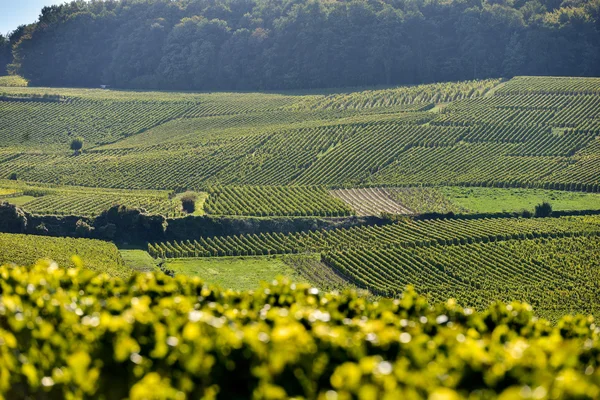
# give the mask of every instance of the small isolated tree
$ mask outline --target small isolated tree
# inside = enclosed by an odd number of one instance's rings
[[[18,177],[17,173],[14,172],[9,175],[9,180],[11,180],[15,181],[19,178]]]
[[[73,139],[70,146],[71,150],[73,150],[76,155],[80,153],[83,147],[84,141],[85,140],[81,137],[76,137],[78,138]]]
[[[189,214],[195,213],[197,196],[195,193],[191,192],[187,192],[182,195],[181,199],[182,207],[183,211]]]
[[[552,212],[552,208],[551,204],[547,202],[543,202],[535,207],[535,217],[542,218],[551,216]]]

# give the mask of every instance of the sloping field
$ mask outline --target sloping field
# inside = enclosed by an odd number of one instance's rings
[[[193,241],[164,243],[148,245],[150,254],[156,257],[213,257],[217,256],[320,253],[321,261],[350,283],[379,295],[396,296],[408,285],[414,285],[418,291],[439,302],[452,296],[465,306],[485,307],[495,300],[522,300],[531,303],[539,314],[551,318],[565,314],[578,312],[598,314],[600,271],[600,216],[522,219],[499,219],[404,221],[380,227],[363,227],[286,235],[276,234],[245,235],[225,237],[203,238]]]
[[[97,90],[27,88],[1,88],[0,109],[0,178],[15,174],[22,180],[93,187],[200,190],[222,185],[324,185],[332,188],[369,186],[456,185],[507,187],[530,187],[567,190],[598,191],[600,183],[598,170],[600,125],[600,97],[595,89],[600,78],[519,77],[505,83],[496,90],[497,81],[426,85],[417,87],[339,94],[284,95],[251,93],[209,94],[105,91]],[[84,137],[84,154],[75,157],[68,148],[74,136]],[[430,111],[413,105],[436,105],[447,103]]]
[[[373,215],[377,216],[383,213],[396,214],[411,214],[411,210],[395,201],[387,190],[383,188],[366,188],[362,189],[344,189],[332,190],[331,193],[335,196],[346,202],[349,206],[356,210],[358,215],[365,215],[363,216]]]
[[[65,238],[55,238],[32,235],[10,234],[0,233],[0,263],[20,263],[24,265],[31,265],[41,259],[47,259],[55,261],[66,267],[82,267],[114,276],[125,278],[129,277],[132,272],[125,264],[117,248],[114,244],[98,240]],[[79,256],[79,261],[72,260],[72,256]]]
[[[434,301],[442,301],[450,297],[468,306],[484,307],[495,301],[520,300],[532,304],[538,314],[549,318],[574,313],[599,315],[600,263],[600,236],[590,236],[515,240],[441,246],[331,252],[323,256],[323,261],[358,286],[368,289],[376,293],[389,295],[403,290],[406,285],[414,285],[419,292],[427,295]]]

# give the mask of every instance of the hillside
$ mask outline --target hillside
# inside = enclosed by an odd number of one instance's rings
[[[0,117],[0,175],[28,181],[110,188],[167,190],[180,188],[202,190],[225,185],[324,185],[330,187],[440,185],[524,187],[598,192],[598,173],[600,118],[600,78],[551,78],[519,77],[498,86],[499,81],[483,81],[334,95],[161,93],[66,89],[0,88]],[[75,157],[68,147],[74,137],[82,137],[85,142],[83,154]]]
[[[131,268],[195,276],[236,289],[249,289],[261,280],[271,281],[280,273],[325,289],[357,287],[377,296],[397,296],[409,284],[433,302],[455,298],[460,305],[483,309],[496,300],[532,303],[535,313],[556,322],[564,314],[582,313],[598,315],[598,215],[600,211],[600,78],[517,77],[510,80],[485,80],[368,90],[298,93],[199,93],[9,87],[0,88],[0,174],[0,198],[27,211],[30,226],[19,226],[15,232],[93,238],[117,242]],[[84,143],[81,151],[69,148],[76,137]],[[29,263],[35,260],[16,256],[15,262]],[[546,201],[553,210],[534,209]]]

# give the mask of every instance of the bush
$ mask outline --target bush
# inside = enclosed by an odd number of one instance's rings
[[[195,213],[196,207],[197,196],[195,193],[191,192],[187,192],[182,195],[181,199],[182,207],[183,211],[189,214]]]
[[[16,206],[5,202],[0,201],[0,232],[11,233],[23,233],[26,231],[28,223],[27,214],[23,210]]]
[[[539,218],[550,217],[552,213],[552,208],[551,204],[547,202],[543,202],[535,207],[535,211],[534,215]]]
[[[14,172],[10,174],[8,179],[11,180],[16,181],[18,178],[18,174]]]
[[[73,139],[70,146],[71,150],[72,150],[76,153],[74,154],[79,154],[81,151],[83,147],[84,143],[84,139],[82,137],[78,137],[74,139]]]
[[[213,287],[196,278],[145,273],[123,280],[75,268],[67,272],[53,265],[41,263],[33,267],[0,266],[0,292],[5,300],[0,312],[0,372],[0,398],[61,399],[65,398],[148,399],[236,399],[335,398],[342,399],[493,398],[512,399],[527,391],[552,394],[553,398],[595,399],[600,391],[600,375],[597,358],[600,346],[592,317],[565,317],[554,325],[535,317],[529,305],[497,303],[480,312],[462,309],[452,300],[433,306],[409,289],[396,300],[382,299],[375,301],[356,292],[323,293],[307,285],[280,281],[251,292],[232,292]]]

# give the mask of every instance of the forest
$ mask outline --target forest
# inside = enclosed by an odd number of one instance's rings
[[[392,85],[507,77],[519,75],[600,76],[600,1],[564,0],[354,0],[350,1],[302,0],[96,0],[89,2],[80,0],[43,9],[36,23],[21,27],[0,38],[0,74],[20,74],[33,85],[52,86],[95,87],[102,84],[120,88],[179,90],[271,90]]]

